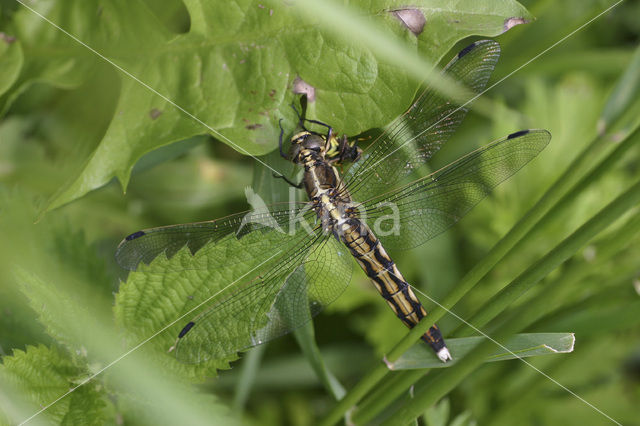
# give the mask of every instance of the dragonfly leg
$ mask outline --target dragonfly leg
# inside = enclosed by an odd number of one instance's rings
[[[304,130],[314,134],[321,135],[316,132],[311,131],[304,126],[304,122],[316,124],[327,128],[327,140],[329,140],[332,133],[332,127],[326,123],[315,120],[306,119],[296,108],[294,103],[292,103],[291,106],[297,116],[299,120],[299,126]]]
[[[288,179],[287,177],[283,175],[279,175],[275,173],[273,173],[273,177],[282,179],[291,186],[296,188],[301,189],[303,186],[304,181],[302,181],[297,184]]]

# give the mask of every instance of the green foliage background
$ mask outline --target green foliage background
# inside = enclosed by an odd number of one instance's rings
[[[174,330],[128,354],[144,338],[128,331],[115,297],[127,275],[114,264],[113,253],[121,238],[139,228],[215,218],[246,209],[245,186],[277,199],[288,189],[246,153],[265,156],[260,159],[288,174],[292,168],[275,155],[280,117],[287,130],[294,125],[292,82],[297,75],[318,89],[307,114],[351,135],[386,124],[409,106],[421,80],[434,64],[447,60],[473,39],[495,37],[504,50],[492,81],[500,79],[614,3],[600,0],[476,2],[421,1],[428,22],[419,38],[409,32],[387,11],[405,3],[379,0],[358,3],[361,11],[352,16],[325,2],[262,1],[43,1],[25,3],[97,51],[92,52],[14,0],[0,1],[0,423],[19,423],[73,387],[83,385],[30,422],[48,424],[169,424],[312,424],[347,413],[334,399],[359,402],[351,388],[375,382],[351,418],[357,423],[406,423],[420,415],[423,424],[604,424],[608,419],[518,359],[474,366],[472,358],[451,368],[400,371],[372,381],[381,360],[406,332],[359,271],[348,289],[312,326],[249,352],[229,370],[214,374],[228,363],[193,368],[180,365],[163,352]],[[527,359],[535,366],[620,423],[635,424],[640,396],[640,263],[638,206],[640,89],[639,4],[627,0],[494,88],[432,163],[435,169],[476,147],[521,128],[547,128],[554,135],[550,145],[537,159],[499,188],[450,231],[417,249],[392,255],[409,281],[439,302],[460,291],[454,312],[505,343],[512,333],[576,333],[573,353]],[[571,191],[547,198],[552,209],[498,264],[491,264],[492,247],[551,189]],[[437,321],[448,337],[477,335],[449,314]],[[516,16],[533,21],[502,34],[505,19]],[[489,275],[472,279],[476,265],[489,265]],[[171,100],[198,119],[190,118],[167,100]],[[114,62],[121,70],[104,61],[96,52]],[[537,263],[546,254],[550,267]],[[94,380],[84,381],[107,366]]]

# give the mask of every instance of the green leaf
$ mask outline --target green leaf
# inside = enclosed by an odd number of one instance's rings
[[[640,47],[637,47],[628,65],[613,90],[603,110],[598,126],[601,132],[614,130],[626,133],[634,129],[640,123],[638,119],[640,116]]]
[[[231,7],[223,3],[192,0],[185,2],[192,23],[187,34],[172,33],[160,22],[155,13],[140,1],[115,1],[104,4],[94,1],[44,2],[37,11],[121,68],[122,84],[112,89],[121,93],[108,128],[78,174],[51,199],[48,209],[53,209],[105,184],[116,176],[126,188],[133,165],[145,153],[169,143],[207,132],[212,133],[244,154],[260,155],[275,149],[279,130],[276,122],[284,116],[286,128],[293,128],[295,119],[288,105],[295,98],[289,88],[297,75],[316,88],[316,101],[310,112],[348,134],[356,134],[371,127],[381,127],[405,109],[412,99],[417,87],[400,61],[378,60],[378,53],[367,46],[342,41],[343,37],[360,30],[355,23],[342,34],[328,30],[317,21],[302,23],[296,9],[275,1],[238,1]],[[505,22],[512,17],[529,18],[528,12],[514,0],[488,7],[467,0],[453,7],[433,2],[418,3],[417,8],[428,17],[428,25],[416,38],[391,11],[399,8],[396,1],[371,2],[363,11],[375,26],[404,38],[411,52],[419,51],[430,64],[437,63],[456,41],[470,35],[497,35],[505,30]],[[26,8],[21,6],[14,21],[17,37],[25,47],[25,65],[19,80],[5,98],[5,107],[36,80],[62,87],[77,87],[92,71],[99,60],[96,55]],[[430,69],[421,67],[420,79],[424,78]]]
[[[22,46],[20,42],[14,39],[11,35],[0,32],[0,96],[6,92],[14,83],[18,77],[24,61]]]
[[[95,248],[88,245],[82,232],[73,229],[67,222],[51,221],[36,228],[32,224],[14,232],[24,237],[33,233],[40,233],[40,252],[28,258],[21,258],[13,264],[11,269],[22,293],[28,298],[30,307],[38,314],[38,320],[45,328],[48,334],[71,351],[85,351],[92,334],[88,329],[83,337],[79,338],[74,327],[69,327],[77,318],[94,317],[108,318],[112,284],[115,278],[108,273],[103,259],[98,256]],[[20,226],[15,219],[3,226]],[[88,306],[84,300],[92,300],[92,305]],[[41,279],[45,275],[47,280]]]
[[[345,395],[345,389],[327,366],[322,356],[315,340],[315,334],[312,321],[293,331],[298,344],[302,350],[311,366],[327,391],[332,395],[335,400],[339,400]]]
[[[151,348],[148,353],[154,353],[161,365],[194,379],[216,374],[217,369],[229,369],[229,362],[239,359],[237,355],[231,355],[223,359],[213,359],[197,364],[184,364],[179,362],[173,354],[168,352],[176,342],[176,338],[181,330],[197,313],[191,311],[209,297],[217,293],[246,273],[246,265],[232,263],[231,267],[219,268],[212,267],[210,273],[203,275],[197,266],[208,263],[208,257],[202,256],[204,250],[198,251],[195,258],[185,246],[169,260],[163,253],[149,265],[140,264],[137,270],[129,274],[126,283],[122,283],[118,292],[114,309],[117,324],[125,331],[128,344],[132,346],[163,330],[164,331],[146,344]],[[211,262],[230,261],[221,254],[234,249],[227,244],[219,244],[211,255]],[[183,265],[191,265],[185,270]],[[226,330],[233,334],[235,330]]]
[[[428,408],[423,417],[427,426],[446,426],[450,415],[450,403],[448,398],[444,398],[440,402]]]
[[[11,400],[0,398],[1,413],[16,413],[13,408],[22,404],[25,410],[28,406],[29,412],[20,412],[20,416],[31,416],[56,399],[81,383],[89,375],[86,366],[78,364],[67,355],[54,348],[28,346],[26,351],[15,350],[12,356],[5,357],[0,369],[0,389],[12,389]],[[104,391],[93,381],[78,388],[67,397],[59,401],[37,416],[46,418],[50,422],[57,424],[102,424],[106,421]],[[24,421],[26,417],[14,418],[8,419],[12,424]]]
[[[569,353],[573,351],[575,339],[573,333],[533,333],[529,334],[518,334],[509,339],[502,347],[498,347],[495,353],[486,358],[486,362],[492,362],[550,354]],[[480,336],[447,339],[447,345],[453,357],[453,361],[445,363],[438,359],[430,348],[423,343],[419,342],[402,355],[396,362],[387,366],[392,370],[400,370],[426,368],[442,368],[454,366],[457,360],[462,358],[487,338]]]
[[[15,44],[19,44],[24,56],[24,60],[20,59],[20,77],[9,80],[11,86],[0,92],[5,95],[0,97],[0,114],[4,114],[20,95],[36,83],[45,83],[55,87],[71,89],[79,86],[89,74],[97,58],[91,57],[85,49],[66,35],[46,22],[42,18],[20,6],[14,14],[11,24],[5,33],[16,40]],[[95,27],[97,16],[94,8],[88,1],[68,0],[62,8],[57,1],[46,0],[38,4],[39,10],[54,22],[64,23],[66,30],[86,40],[90,38],[91,30]],[[12,64],[12,68],[19,64]]]

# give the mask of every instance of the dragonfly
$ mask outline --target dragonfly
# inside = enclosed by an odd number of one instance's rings
[[[415,178],[429,160],[454,133],[468,112],[468,106],[455,104],[428,86],[407,111],[392,122],[363,150],[357,145],[358,140],[336,135],[330,125],[300,118],[301,131],[291,137],[289,153],[283,151],[283,130],[279,141],[281,155],[304,169],[303,180],[297,186],[305,189],[309,201],[278,203],[215,220],[147,229],[128,235],[117,248],[116,259],[123,268],[135,270],[143,263],[152,267],[161,253],[169,260],[185,249],[189,251],[189,261],[158,272],[175,274],[176,279],[184,272],[193,272],[207,285],[193,290],[193,300],[179,308],[186,312],[191,305],[198,307],[178,334],[174,353],[179,361],[192,364],[214,359],[224,359],[287,333],[306,323],[342,294],[351,279],[354,258],[400,320],[411,329],[426,316],[427,312],[387,252],[405,250],[423,244],[452,226],[496,187],[523,167],[546,147],[552,137],[547,130],[521,130],[471,152],[437,171]],[[481,40],[469,45],[457,54],[442,71],[444,75],[457,81],[477,94],[484,90],[500,55],[500,44],[491,40]],[[421,337],[443,362],[450,360],[451,356],[438,326],[434,325]],[[326,128],[321,132],[307,130],[305,122]],[[342,175],[336,167],[348,166]]]

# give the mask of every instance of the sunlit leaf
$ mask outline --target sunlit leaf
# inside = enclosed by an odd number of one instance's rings
[[[575,339],[573,333],[537,333],[533,334],[518,334],[512,337],[503,347],[497,346],[495,353],[487,358],[486,362],[492,362],[550,354],[569,353],[573,351]],[[453,361],[445,363],[438,359],[430,348],[421,342],[412,347],[393,364],[388,367],[393,370],[398,370],[424,368],[443,368],[455,365],[457,359],[462,358],[481,342],[487,339],[484,336],[447,339],[447,345],[453,357]]]
[[[106,183],[115,175],[126,187],[133,165],[143,154],[158,147],[202,133],[212,133],[241,153],[257,155],[267,153],[276,147],[279,118],[284,117],[291,128],[295,117],[288,105],[295,97],[289,90],[296,75],[315,87],[316,118],[327,120],[346,133],[355,134],[372,127],[380,127],[407,107],[416,89],[416,83],[407,77],[401,64],[380,63],[369,49],[352,45],[347,48],[340,38],[312,22],[302,25],[293,8],[276,1],[256,2],[248,0],[235,3],[233,8],[221,3],[192,0],[185,3],[191,19],[190,31],[185,34],[174,34],[160,24],[153,11],[141,2],[121,0],[104,4],[93,1],[46,2],[34,6],[42,15],[125,70],[121,75],[120,97],[110,124],[101,141],[84,163],[83,170],[55,195],[48,209],[58,207]],[[404,37],[432,63],[436,63],[456,41],[472,34],[494,36],[506,30],[510,18],[529,19],[529,14],[517,2],[511,1],[488,7],[470,1],[442,8],[429,2],[416,7],[428,20],[423,32],[416,37],[397,17],[398,2],[384,1],[370,4],[363,10],[375,24]],[[86,78],[100,60],[96,55],[26,8],[22,7],[16,12],[15,35],[25,47],[25,66],[19,80],[5,98],[6,106],[35,81],[45,81],[60,87],[76,87]],[[42,53],[44,48],[54,52],[53,57]],[[452,20],[459,22],[454,31],[449,24]]]

